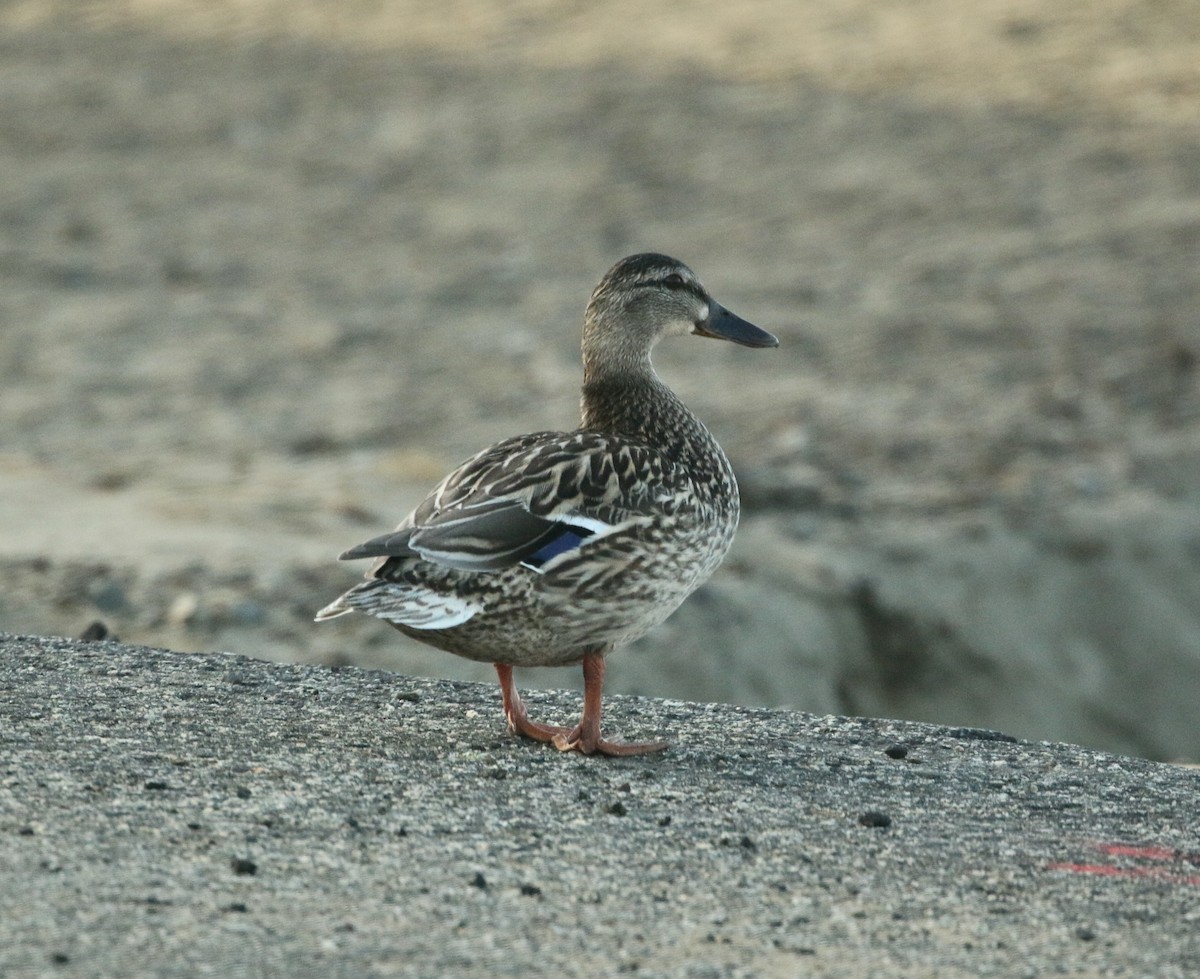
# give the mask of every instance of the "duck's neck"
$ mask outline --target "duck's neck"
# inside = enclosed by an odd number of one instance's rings
[[[646,371],[619,374],[586,374],[582,392],[582,429],[621,436],[653,446],[670,459],[698,472],[727,469],[728,464],[719,446],[702,423],[648,366]]]
[[[665,435],[663,409],[668,407],[668,413],[673,414],[676,407],[688,411],[679,400],[650,368],[643,372],[614,374],[585,372],[581,401],[581,427],[588,430],[623,435],[658,445]]]

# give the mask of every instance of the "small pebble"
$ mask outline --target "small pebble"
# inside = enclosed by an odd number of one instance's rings
[[[83,641],[99,641],[108,640],[117,641],[117,636],[110,632],[109,628],[101,620],[95,620],[80,634],[79,639]]]
[[[885,813],[873,810],[862,813],[858,818],[859,824],[867,827],[876,828],[885,828],[890,826],[892,822],[892,818]]]

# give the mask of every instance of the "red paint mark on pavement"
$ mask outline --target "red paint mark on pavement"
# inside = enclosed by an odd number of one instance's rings
[[[1107,877],[1153,879],[1167,883],[1200,886],[1200,874],[1181,873],[1177,870],[1200,866],[1200,852],[1188,852],[1169,847],[1116,843],[1096,843],[1088,848],[1110,858],[1114,862],[1084,862],[1066,861],[1054,862],[1047,865],[1048,870]]]

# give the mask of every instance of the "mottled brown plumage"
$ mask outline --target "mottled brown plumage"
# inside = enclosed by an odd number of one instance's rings
[[[599,737],[600,698],[606,652],[639,637],[665,619],[720,564],[732,541],[739,515],[738,487],[728,460],[708,430],[656,375],[649,359],[652,348],[663,336],[694,333],[757,347],[777,346],[777,339],[717,305],[687,266],[663,255],[644,254],[623,259],[608,272],[590,298],[583,333],[584,378],[581,428],[570,432],[540,432],[507,439],[480,452],[450,473],[395,531],[348,550],[342,559],[377,558],[363,581],[317,614],[318,621],[356,610],[384,619],[409,636],[461,656],[496,664],[511,730],[568,749],[624,755],[659,750],[666,744],[616,744]],[[560,666],[578,662],[585,668],[585,708],[580,724],[570,730],[529,721],[512,680],[513,666]]]

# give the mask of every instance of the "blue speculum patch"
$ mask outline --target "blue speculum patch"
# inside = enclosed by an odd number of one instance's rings
[[[552,559],[564,553],[578,548],[583,541],[592,535],[592,531],[577,527],[564,526],[561,532],[541,546],[536,552],[526,558],[522,563],[538,569]]]

